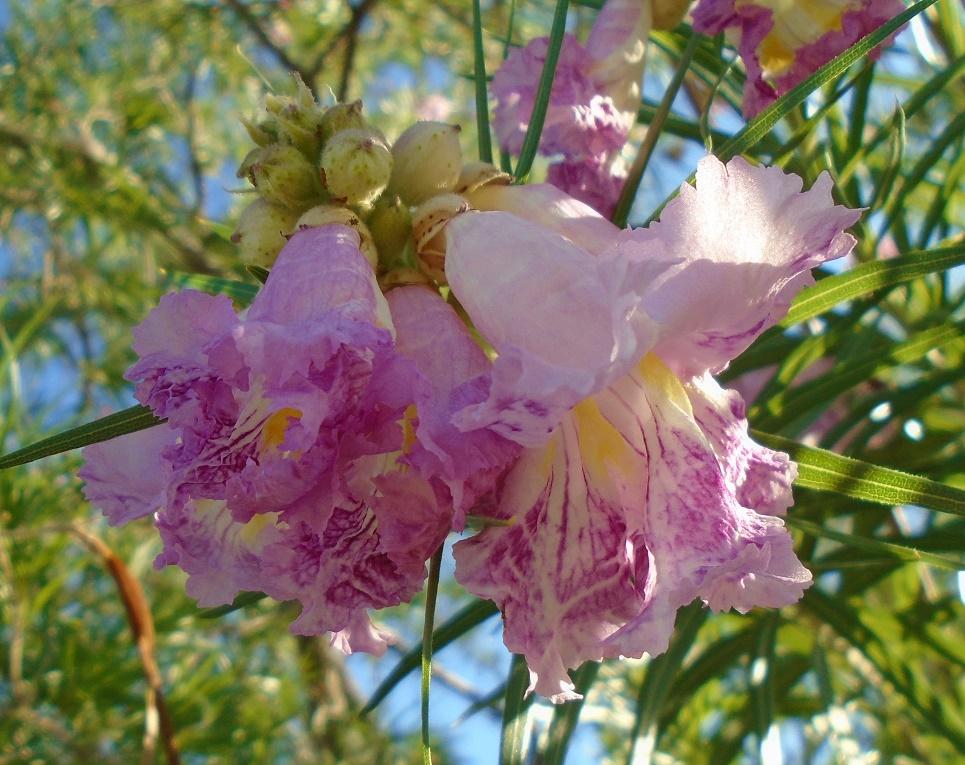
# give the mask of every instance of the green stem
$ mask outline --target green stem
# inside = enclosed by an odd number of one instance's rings
[[[483,45],[480,0],[473,0],[473,28],[475,93],[479,159],[484,162],[492,163],[493,159],[489,119],[489,109],[487,89],[488,84]]]
[[[646,134],[631,168],[612,217],[613,222],[621,228],[625,226],[642,178],[654,150],[664,122],[669,114],[671,106],[679,90],[700,40],[698,35],[692,34],[683,52],[675,74],[665,93],[647,130]]]
[[[429,696],[431,677],[432,641],[435,611],[440,572],[441,562],[444,545],[440,545],[430,561],[426,593],[422,656],[421,713],[421,734],[424,765],[432,765],[432,761],[429,734]]]

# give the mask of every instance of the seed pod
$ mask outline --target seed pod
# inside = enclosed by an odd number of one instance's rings
[[[344,130],[353,129],[363,129],[367,127],[362,114],[363,105],[361,99],[348,103],[338,103],[328,108],[321,117],[321,136],[323,141],[327,141],[336,134]]]
[[[448,193],[432,197],[418,207],[413,215],[413,227],[412,231],[416,254],[420,269],[428,276],[441,285],[446,283],[444,268],[445,264],[446,244],[444,229],[447,223],[456,216],[470,210],[470,204],[465,198],[457,194]]]
[[[313,167],[295,147],[278,144],[274,144],[251,151],[238,171],[239,177],[247,177],[266,201],[299,212],[322,198],[317,172]]]
[[[383,195],[375,204],[373,210],[368,219],[368,225],[383,264],[391,264],[400,259],[410,239],[412,231],[412,216],[408,207],[404,205],[398,197],[390,197]]]
[[[490,184],[509,185],[512,181],[512,176],[489,163],[476,161],[464,165],[455,188],[456,194],[468,194]]]
[[[347,204],[370,204],[385,188],[391,175],[393,162],[392,154],[378,131],[363,129],[347,129],[336,134],[326,143],[322,153],[321,164],[324,185],[332,197]]]
[[[372,235],[368,228],[356,214],[348,208],[330,205],[319,205],[308,210],[298,219],[293,228],[294,232],[309,227],[315,227],[333,224],[345,225],[355,229],[359,233],[360,245],[360,250],[374,270],[378,264],[378,252],[375,246]]]
[[[231,236],[231,241],[238,246],[241,259],[245,264],[269,268],[287,241],[286,236],[293,228],[298,215],[284,208],[269,204],[263,199],[259,198],[250,203],[241,214],[237,227]]]
[[[389,192],[398,196],[408,205],[418,205],[434,195],[451,191],[456,186],[462,167],[462,159],[459,141],[460,126],[436,122],[419,122],[406,130],[393,145],[392,154],[395,162]]]

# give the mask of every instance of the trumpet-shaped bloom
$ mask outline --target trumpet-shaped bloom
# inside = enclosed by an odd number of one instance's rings
[[[546,155],[562,155],[564,160],[551,166],[548,181],[603,213],[611,211],[619,194],[623,174],[613,166],[636,118],[643,70],[645,44],[650,28],[650,3],[639,0],[608,0],[598,15],[585,46],[572,35],[564,35],[541,138],[540,151]],[[497,102],[493,119],[494,130],[503,149],[513,153],[520,152],[535,103],[540,77],[549,46],[549,37],[541,37],[512,52],[493,78],[492,91]]]
[[[439,296],[417,287],[398,290],[390,307],[380,292],[353,230],[338,225],[297,232],[278,258],[270,276],[244,317],[237,316],[227,298],[190,291],[167,295],[134,332],[139,360],[128,372],[140,401],[168,423],[88,448],[83,472],[88,499],[103,508],[113,524],[154,513],[164,546],[156,564],[177,564],[189,574],[187,589],[204,607],[230,602],[239,590],[261,590],[278,599],[299,599],[304,609],[292,628],[299,633],[335,632],[335,643],[345,650],[384,651],[384,634],[371,625],[366,611],[404,602],[421,588],[427,559],[449,531],[453,511],[474,497],[476,474],[497,471],[519,448],[490,433],[463,439],[462,463],[437,469],[423,443],[446,442],[454,428],[435,424],[453,402],[474,401],[470,378],[481,374],[488,363],[450,307]],[[417,346],[417,327],[431,314],[436,338],[458,362],[448,368],[435,364]]]
[[[725,30],[738,35],[738,48],[748,74],[743,106],[745,116],[749,118],[794,87],[823,65],[903,10],[905,6],[898,0],[804,0],[799,3],[780,0],[702,0],[693,11],[694,30],[709,34],[716,34]]]
[[[684,186],[659,223],[646,230],[621,231],[578,203],[519,205],[511,195],[549,196],[542,190],[492,191],[488,212],[467,213],[448,223],[446,272],[449,284],[481,333],[497,350],[487,397],[454,413],[453,421],[465,433],[484,428],[519,444],[523,452],[485,503],[505,525],[495,525],[456,545],[457,577],[471,592],[496,601],[504,616],[506,646],[528,659],[532,689],[559,702],[576,696],[566,671],[590,659],[660,653],[667,647],[677,609],[698,597],[715,610],[779,607],[797,602],[812,578],[794,555],[790,537],[779,516],[790,504],[795,467],[787,457],[750,441],[740,395],[720,388],[711,376],[783,315],[793,295],[810,282],[809,268],[848,253],[855,241],[844,231],[860,213],[833,205],[826,175],[804,192],[799,178],[734,159],[725,166],[709,156],[699,164],[696,188]],[[546,224],[554,209],[569,220]]]

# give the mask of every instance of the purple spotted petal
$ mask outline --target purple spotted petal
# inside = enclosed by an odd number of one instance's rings
[[[756,167],[737,157],[725,166],[709,155],[698,166],[696,188],[684,184],[679,197],[668,205],[658,223],[627,233],[621,246],[628,258],[678,262],[649,286],[642,305],[660,326],[660,339],[654,352],[686,379],[709,369],[717,372],[785,314],[794,296],[804,287],[814,283],[809,269],[848,254],[856,241],[843,231],[857,220],[861,211],[834,205],[831,196],[831,178],[822,173],[809,191],[803,192],[801,179],[775,168]]]
[[[496,601],[504,615],[506,645],[528,659],[532,689],[559,702],[575,697],[567,672],[585,661],[620,655],[659,654],[667,648],[677,609],[700,596],[714,609],[745,611],[755,606],[778,607],[796,602],[812,579],[793,554],[791,539],[781,521],[740,505],[739,491],[692,412],[686,392],[671,372],[654,357],[649,358],[605,390],[575,406],[544,446],[526,450],[493,497],[494,517],[512,522],[507,526],[490,526],[480,534],[456,545],[457,579],[473,593]]]
[[[577,161],[566,160],[549,165],[546,181],[553,185],[607,217],[612,215],[626,179],[626,172],[621,161],[611,162],[606,155]]]
[[[626,139],[627,126],[622,115],[590,75],[591,59],[581,44],[570,34],[563,39],[540,143],[541,151],[546,154],[561,153],[568,156],[599,153],[620,148]],[[502,149],[514,153],[520,152],[532,112],[541,72],[548,50],[548,37],[533,39],[526,47],[514,49],[492,79],[491,88],[497,103],[493,116],[493,127]]]
[[[734,494],[741,505],[766,515],[783,515],[793,503],[792,484],[797,475],[796,466],[785,453],[771,450],[754,442],[749,436],[744,402],[738,391],[722,389],[710,375],[688,381],[684,386],[694,412],[694,417],[714,451],[721,466],[728,490]]]

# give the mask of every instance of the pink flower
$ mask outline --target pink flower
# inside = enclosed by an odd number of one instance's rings
[[[639,107],[645,44],[650,28],[650,6],[640,0],[608,0],[597,17],[585,47],[572,35],[564,35],[539,150],[546,155],[563,155],[563,162],[551,166],[548,181],[602,212],[612,210],[619,195],[623,174],[613,172],[613,163],[626,141]],[[492,90],[497,102],[493,118],[493,125],[501,147],[512,154],[520,151],[533,109],[539,81],[549,46],[549,37],[533,39],[525,48],[515,49],[493,77]]]
[[[807,0],[791,3],[768,0],[749,2],[742,0],[700,0],[693,12],[694,30],[708,34],[734,30],[738,37],[738,48],[745,65],[748,78],[745,91],[743,109],[746,117],[750,118],[797,85],[830,60],[904,10],[900,0]]]
[[[457,579],[474,594],[494,600],[503,612],[507,647],[528,659],[532,689],[558,702],[577,697],[566,671],[589,659],[662,653],[667,647],[677,609],[698,597],[715,610],[779,607],[797,602],[812,578],[793,553],[791,538],[779,516],[789,507],[795,467],[786,456],[751,442],[740,396],[720,388],[712,377],[785,313],[793,295],[811,282],[810,268],[850,252],[855,240],[844,231],[860,213],[833,205],[827,174],[804,193],[800,178],[734,159],[725,166],[710,156],[699,164],[696,188],[685,185],[658,222],[646,230],[620,231],[589,208],[544,186],[494,189],[486,201],[490,211],[461,215],[448,224],[446,273],[450,287],[482,335],[497,352],[486,397],[455,412],[452,421],[466,434],[487,429],[519,444],[524,450],[482,506],[509,525],[493,526],[456,545]]]
[[[191,291],[166,295],[134,333],[139,360],[128,372],[140,401],[168,423],[85,449],[85,494],[117,524],[154,513],[164,546],[156,565],[177,564],[189,574],[187,591],[205,607],[227,603],[241,590],[261,590],[280,600],[298,599],[304,607],[292,630],[305,635],[331,630],[343,650],[384,651],[384,634],[371,625],[366,611],[405,602],[422,588],[426,560],[448,534],[453,516],[475,500],[481,476],[497,472],[520,448],[490,432],[461,436],[445,419],[450,409],[481,398],[475,378],[487,372],[489,362],[452,309],[436,294],[420,287],[401,288],[384,299],[352,228],[330,226],[297,232],[280,254],[268,280],[244,317],[237,316],[228,299]],[[448,364],[439,364],[425,346],[426,321],[431,321],[433,342],[446,351]]]

